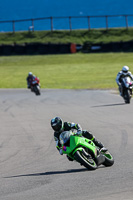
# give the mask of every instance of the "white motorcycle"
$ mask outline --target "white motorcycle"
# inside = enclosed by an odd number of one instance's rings
[[[133,85],[132,87],[133,84],[130,77],[126,77],[122,78],[121,84],[122,96],[124,99],[125,103],[128,103],[129,105],[132,95],[132,91]]]

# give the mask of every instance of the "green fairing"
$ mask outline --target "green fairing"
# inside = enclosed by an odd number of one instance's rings
[[[71,135],[70,138],[70,147],[68,146],[66,146],[66,151],[63,150],[63,154],[66,154],[70,157],[74,159],[73,155],[74,155],[77,150],[82,151],[82,147],[85,147],[91,150],[91,151],[94,155],[96,158],[97,154],[97,153],[95,145],[92,141],[88,139],[83,137],[75,136]]]
[[[99,148],[96,146],[95,145],[93,141],[88,139],[84,137],[77,136],[76,134],[71,131],[65,131],[60,134],[60,142],[62,146],[63,154],[68,154],[66,155],[72,159],[68,159],[70,160],[75,160],[85,167],[90,170],[94,170],[97,169],[98,166],[102,164],[107,167],[111,166],[114,164],[114,160],[112,155],[110,154],[108,150],[104,151],[104,149],[100,151],[99,152]]]

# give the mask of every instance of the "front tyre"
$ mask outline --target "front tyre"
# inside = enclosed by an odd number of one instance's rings
[[[94,170],[97,169],[97,165],[93,159],[92,158],[88,158],[80,151],[76,151],[74,155],[76,161],[80,163],[88,169],[90,170]]]
[[[130,102],[130,97],[131,99],[130,92],[127,88],[127,90],[125,90],[125,103],[129,104]]]
[[[40,91],[40,87],[37,85],[34,86],[34,91],[36,95],[40,95],[41,94]]]

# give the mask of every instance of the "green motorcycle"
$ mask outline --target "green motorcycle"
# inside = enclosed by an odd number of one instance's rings
[[[63,154],[67,154],[68,157],[72,160],[74,160],[78,162],[85,167],[90,170],[94,170],[98,168],[98,166],[102,164],[103,165],[107,167],[112,166],[114,163],[114,159],[112,155],[110,154],[108,150],[100,150],[94,143],[94,142],[86,138],[81,136],[77,136],[76,133],[71,132],[73,131],[65,131],[60,134],[60,142],[62,146],[62,148]]]

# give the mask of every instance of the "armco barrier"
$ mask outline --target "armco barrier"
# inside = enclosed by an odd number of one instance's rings
[[[48,54],[49,50],[49,45],[47,44],[40,44],[38,48],[38,54]]]
[[[0,55],[3,55],[3,47],[4,46],[0,45]]]
[[[21,55],[25,54],[25,45],[23,44],[15,44],[14,47],[12,54],[13,53],[17,55]]]
[[[33,43],[29,44],[31,43],[27,44],[25,44],[25,52],[28,56],[29,55],[37,54],[38,50],[38,48],[39,44]]]
[[[21,44],[5,45],[0,45],[0,55],[29,55],[46,54],[62,54],[71,53],[71,44],[51,44],[35,43],[24,43],[26,44]]]
[[[105,52],[133,52],[133,41],[124,42],[120,41],[122,42],[118,42],[102,43],[92,44],[88,42],[87,44],[87,42],[85,43],[84,44],[82,48],[82,52],[84,53]]]
[[[2,55],[11,55],[14,50],[14,45],[2,45],[1,48],[2,48],[1,51]]]
[[[2,45],[0,45],[0,55],[35,55],[39,54],[43,55],[48,54],[60,54],[75,53],[79,51],[84,53],[99,52],[133,52],[133,41],[129,41],[127,42],[111,42],[106,44],[102,43],[93,44],[89,42],[84,43],[84,45],[66,44],[52,44],[36,43],[32,43],[26,44],[28,43],[22,44]]]

